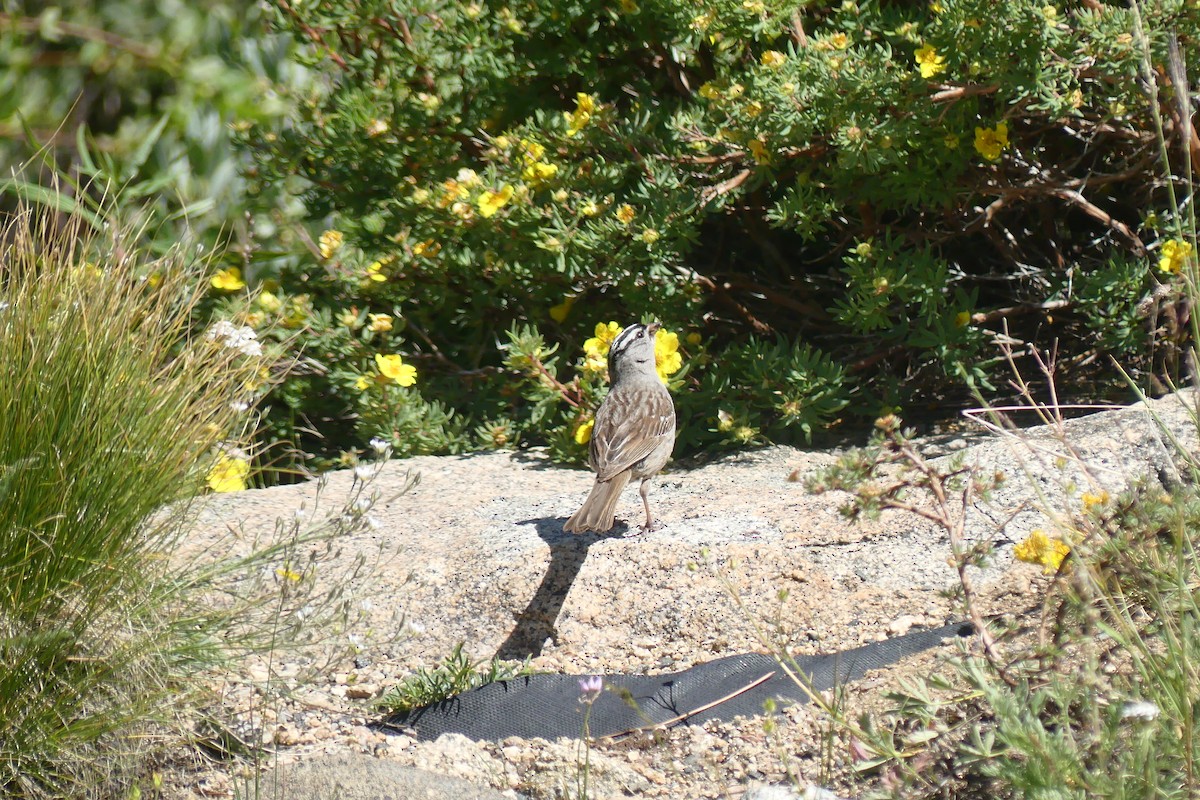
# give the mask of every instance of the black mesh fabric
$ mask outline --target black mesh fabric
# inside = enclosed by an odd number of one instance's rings
[[[588,722],[591,737],[613,736],[654,725],[697,724],[713,719],[728,720],[736,716],[762,714],[766,700],[800,703],[808,702],[807,693],[786,675],[774,657],[758,654],[740,654],[701,664],[680,673],[655,675],[604,675],[604,691],[594,702]],[[537,738],[579,737],[583,730],[585,706],[580,703],[580,676],[543,674],[490,684],[427,707],[391,716],[377,724],[383,729],[409,732],[422,740],[432,740],[444,733],[459,733],[475,740],[501,740],[508,737]],[[825,690],[932,647],[950,638],[970,635],[974,629],[966,622],[922,630],[834,654],[797,657],[796,662],[814,691]]]

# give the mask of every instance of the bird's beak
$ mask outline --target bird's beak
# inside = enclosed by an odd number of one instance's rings
[[[647,333],[653,334],[662,327],[661,323],[657,322],[653,322],[646,326]]]

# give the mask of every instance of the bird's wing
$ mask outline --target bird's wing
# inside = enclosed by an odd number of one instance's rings
[[[654,386],[627,392],[609,393],[597,412],[589,450],[591,467],[596,471],[598,480],[605,481],[630,468],[653,452],[666,436],[674,436],[675,412],[669,393],[663,388],[660,392]]]

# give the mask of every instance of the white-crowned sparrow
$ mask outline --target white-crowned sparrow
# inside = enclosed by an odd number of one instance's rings
[[[566,532],[607,531],[614,525],[614,512],[622,491],[632,478],[642,480],[640,492],[646,512],[645,532],[658,526],[651,513],[648,498],[649,481],[669,460],[675,440],[675,409],[669,392],[657,375],[655,363],[655,332],[661,327],[659,323],[630,325],[618,334],[610,346],[608,361],[611,388],[596,413],[589,449],[589,462],[596,475],[594,486],[582,506],[563,526]]]

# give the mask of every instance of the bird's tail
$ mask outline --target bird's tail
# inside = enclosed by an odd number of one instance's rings
[[[616,507],[622,492],[630,480],[630,471],[626,470],[607,481],[596,480],[587,498],[581,507],[564,525],[564,531],[571,533],[580,533],[591,530],[605,532],[613,527]]]

